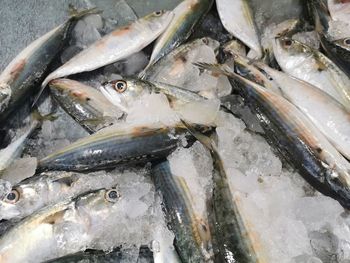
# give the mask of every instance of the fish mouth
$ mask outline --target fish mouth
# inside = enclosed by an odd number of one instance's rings
[[[102,84],[99,88],[99,89],[104,96],[114,105],[124,112],[127,113],[128,111],[127,107],[123,104],[121,99],[120,96],[116,95],[116,93],[112,88],[107,85]],[[105,83],[108,84],[108,83],[109,82]]]

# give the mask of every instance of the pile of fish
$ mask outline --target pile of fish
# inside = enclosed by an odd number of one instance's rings
[[[16,56],[0,75],[0,262],[248,262],[343,263],[350,262],[350,83],[350,0],[324,0],[294,1],[300,11],[297,17],[266,23],[261,21],[259,2],[236,0],[183,0],[173,10],[156,11],[138,19],[124,0],[117,3],[129,22],[116,25],[104,16],[103,10],[94,7],[80,10],[70,6],[68,20],[34,41]]]

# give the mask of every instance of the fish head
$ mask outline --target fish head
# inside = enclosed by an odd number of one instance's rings
[[[79,196],[75,199],[75,206],[78,210],[83,211],[89,211],[89,214],[93,213],[97,213],[106,212],[114,206],[117,205],[120,200],[121,196],[119,189],[118,190],[116,186],[112,188],[108,189],[102,189],[90,192],[91,193],[84,193],[83,195]]]
[[[145,82],[140,80],[129,78],[125,78],[123,79],[119,79],[105,82],[101,85],[100,90],[108,100],[123,111],[128,112],[130,105],[144,94],[150,92],[149,85]]]
[[[20,206],[19,204],[22,198],[21,193],[21,189],[12,188],[12,189],[3,196],[0,201],[0,220],[4,219],[8,220],[19,217],[21,215]]]
[[[154,32],[159,31],[163,32],[170,23],[174,17],[174,13],[171,11],[160,10],[152,13],[142,18],[140,22],[146,24],[147,28]]]
[[[290,38],[288,37],[279,37],[281,38],[276,38],[274,42],[274,52],[285,54],[293,55],[297,55],[303,53],[308,53],[311,51],[310,48],[298,41]]]

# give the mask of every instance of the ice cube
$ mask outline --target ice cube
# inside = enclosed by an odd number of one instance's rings
[[[34,175],[37,167],[37,158],[33,157],[26,157],[15,160],[6,170],[5,170],[1,178],[8,181],[9,182],[14,185],[15,184],[25,179]]]

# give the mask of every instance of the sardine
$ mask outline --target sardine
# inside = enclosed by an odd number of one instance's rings
[[[11,62],[0,75],[0,120],[4,120],[18,105],[25,100],[27,96],[34,92],[36,88],[36,84],[43,79],[46,75],[48,67],[53,60],[62,49],[70,35],[70,32],[80,18],[90,14],[96,13],[97,9],[91,9],[89,10],[85,10],[72,16],[69,20],[55,28],[33,42],[28,46],[15,58]]]
[[[164,161],[152,167],[152,172],[156,188],[161,192],[166,210],[166,216],[169,222],[170,227],[174,233],[175,237],[175,245],[183,262],[208,262],[210,259],[210,251],[207,250],[210,242],[210,234],[208,225],[198,216],[197,216],[193,207],[193,198],[184,178],[173,174],[168,161]]]
[[[50,82],[50,87],[51,93],[55,99],[65,111],[83,127],[89,132],[93,133],[104,127],[109,126],[118,120],[118,119],[122,114],[114,105],[107,100],[103,94],[94,88],[73,80],[65,79],[58,79]]]
[[[213,0],[183,0],[173,11],[174,15],[173,19],[167,28],[161,36],[157,40],[154,47],[149,63],[145,69],[140,76],[147,74],[147,69],[155,63],[161,58],[186,41],[193,31],[197,24],[201,19],[209,10],[213,4]]]
[[[86,192],[104,187],[111,187],[117,184],[117,177],[112,175],[99,173],[100,172],[86,174],[63,172],[47,172],[26,179],[13,186],[10,192],[0,200],[0,220],[4,219],[8,220],[17,219],[15,220],[21,219],[29,215],[46,206],[55,204],[59,202]]]
[[[275,70],[262,63],[255,63],[256,66],[265,72],[278,84],[283,96],[301,110],[327,138],[333,145],[339,151],[348,159],[350,160],[350,113],[346,111],[340,103],[326,93],[311,84],[290,76],[280,71]]]
[[[38,128],[40,124],[40,121],[34,119],[26,130],[23,135],[22,135],[5,148],[0,150],[0,176],[4,171],[15,159],[20,157],[24,149],[25,145],[25,143],[34,130]]]
[[[232,78],[241,84],[244,97],[249,101],[251,109],[256,113],[264,130],[268,138],[282,155],[291,165],[297,169],[307,182],[320,192],[335,199],[346,208],[350,208],[350,164],[330,143],[317,127],[297,108],[286,99],[263,87],[238,75],[225,67],[214,65],[205,65],[201,64],[200,67],[216,70]]]
[[[63,256],[67,254],[79,252],[87,247],[94,239],[99,238],[96,230],[107,226],[101,223],[114,213],[121,208],[119,204],[120,198],[124,198],[116,188],[110,189],[103,189],[95,191],[79,196],[72,200],[67,200],[45,208],[26,218],[10,229],[0,238],[0,262],[40,262]],[[75,237],[71,235],[80,235]]]
[[[287,73],[297,78],[301,79],[314,85],[327,93],[338,101],[350,112],[350,78],[337,66],[333,62],[320,52],[302,43],[292,39],[283,37],[283,38],[276,39],[273,46],[275,57],[282,69]]]
[[[40,160],[38,164],[38,170],[42,171],[49,170],[84,171],[111,168],[124,164],[141,163],[145,163],[149,161],[165,157],[176,148],[179,139],[178,135],[182,134],[186,131],[181,126],[177,127],[169,127],[157,124],[147,127],[133,127],[129,125],[122,126],[118,124],[117,127],[107,127],[94,134],[79,140],[64,148],[55,152]]]
[[[211,204],[212,206],[212,218],[211,227],[214,231],[214,244],[215,262],[225,262],[229,263],[236,262],[253,262],[258,263],[269,262],[266,258],[265,252],[257,234],[252,228],[249,218],[244,214],[239,196],[234,186],[230,184],[222,161],[214,143],[209,137],[204,136],[193,129],[191,126],[187,125],[188,128],[195,137],[206,147],[211,151],[211,155],[213,159],[214,168],[213,173],[213,195]]]
[[[109,81],[103,84],[100,88],[101,92],[105,95],[108,100],[122,110],[122,111],[127,112],[129,107],[132,103],[143,95],[153,93],[162,93],[166,95],[170,101],[176,101],[184,103],[188,102],[205,100],[205,98],[195,93],[185,89],[163,83],[155,82],[151,82],[143,80],[131,78],[126,78],[122,79]]]
[[[47,77],[42,84],[42,89],[52,80],[70,75],[93,70],[120,60],[125,58],[141,50],[154,40],[167,28],[173,17],[173,13],[168,11],[157,11],[146,16],[124,27],[118,28],[102,38],[72,58],[66,63],[57,69],[48,76]]]
[[[226,30],[231,34],[236,37],[240,40],[256,53],[257,58],[262,58],[262,51],[258,34],[257,30],[249,4],[247,0],[216,0],[217,10],[219,14],[222,23]]]

